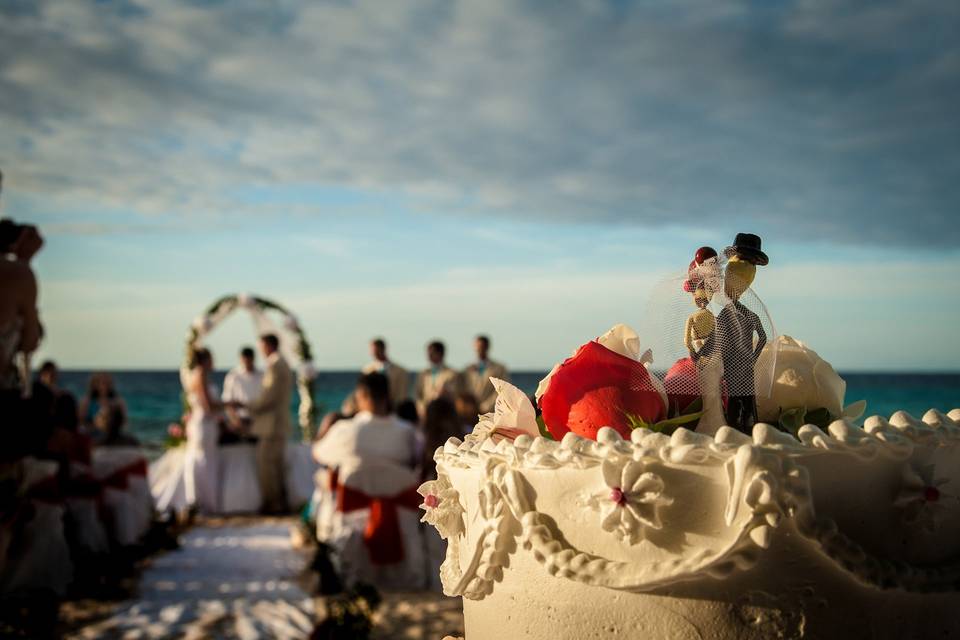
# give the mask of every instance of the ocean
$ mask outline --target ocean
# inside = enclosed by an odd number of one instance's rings
[[[866,415],[880,415],[888,417],[894,412],[902,409],[919,418],[929,409],[935,408],[945,412],[960,406],[960,374],[883,373],[840,374],[847,382],[847,403],[863,399],[867,401]],[[182,404],[179,372],[172,371],[112,371],[117,390],[128,405],[129,431],[145,443],[160,443],[166,436],[167,425],[182,415]],[[350,371],[323,371],[318,374],[315,385],[315,398],[321,412],[336,409],[352,389],[358,374]],[[60,385],[80,397],[85,390],[91,371],[69,370],[61,372]],[[512,382],[530,395],[547,372],[527,372],[512,372]],[[226,372],[216,372],[215,381],[221,387]],[[298,399],[294,398],[291,411],[295,416]]]

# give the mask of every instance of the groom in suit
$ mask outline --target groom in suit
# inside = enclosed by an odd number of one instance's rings
[[[294,381],[293,373],[279,353],[279,340],[274,334],[261,335],[259,346],[266,361],[261,393],[248,407],[253,420],[251,432],[258,437],[256,457],[258,479],[262,496],[262,511],[268,514],[285,513],[288,509],[285,493],[285,471],[284,456],[286,444],[292,429],[290,414],[290,406]]]

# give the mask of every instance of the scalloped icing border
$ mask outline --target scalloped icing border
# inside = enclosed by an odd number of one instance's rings
[[[601,429],[595,442],[568,433],[560,443],[522,435],[515,442],[468,435],[463,443],[453,437],[434,454],[438,464],[469,468],[482,462],[485,471],[480,494],[482,530],[467,570],[460,569],[462,534],[452,539],[440,573],[446,595],[483,599],[503,577],[503,568],[515,541],[510,526],[518,526],[523,545],[551,575],[614,589],[641,591],[706,575],[719,579],[754,565],[783,516],[792,517],[801,535],[816,542],[823,553],[862,584],[878,588],[923,592],[955,591],[960,587],[960,561],[936,568],[917,567],[871,555],[863,547],[838,530],[834,520],[815,516],[806,469],[791,463],[792,455],[841,450],[866,460],[885,455],[898,460],[909,457],[917,445],[940,446],[960,443],[960,408],[946,415],[936,410],[928,411],[920,422],[901,410],[887,421],[876,416],[867,420],[863,431],[843,419],[830,424],[827,433],[810,424],[799,429],[799,440],[765,424],[755,425],[752,439],[725,426],[712,438],[680,428],[672,436],[635,430],[627,442],[614,429]],[[545,516],[531,507],[520,469],[592,468],[611,456],[678,464],[725,464],[731,481],[725,516],[731,525],[744,504],[751,512],[734,541],[721,552],[641,566],[584,553],[562,542]]]

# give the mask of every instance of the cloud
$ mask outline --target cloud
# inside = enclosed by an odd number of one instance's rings
[[[127,1],[43,0],[0,7],[0,156],[10,191],[44,199],[49,209],[117,209],[152,215],[232,215],[270,210],[270,204],[245,199],[243,187],[327,186],[377,192],[421,210],[458,215],[489,214],[568,221],[717,228],[730,219],[795,237],[849,243],[956,246],[960,233],[953,220],[960,197],[960,123],[953,112],[960,101],[960,47],[953,35],[960,21],[960,5],[932,0],[869,2],[712,3],[689,0],[668,5],[621,2],[515,3],[481,0],[347,3]],[[307,198],[275,209],[315,215],[330,211]]]

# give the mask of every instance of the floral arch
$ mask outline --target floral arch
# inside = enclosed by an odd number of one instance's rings
[[[290,311],[273,301],[249,294],[236,294],[222,297],[214,302],[203,314],[194,320],[187,334],[186,361],[190,360],[192,352],[203,344],[203,340],[222,322],[235,311],[241,309],[247,311],[252,318],[257,335],[275,333],[280,341],[280,351],[295,368],[300,401],[298,415],[304,441],[310,441],[313,437],[317,408],[313,399],[316,371],[312,361],[311,348],[297,319]],[[271,313],[283,319],[278,326],[271,317]]]

